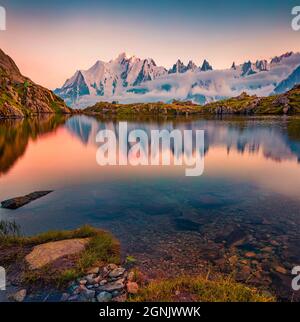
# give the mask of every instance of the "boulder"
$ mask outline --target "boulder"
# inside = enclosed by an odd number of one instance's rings
[[[48,264],[53,262],[58,259],[65,256],[70,255],[76,254],[82,252],[85,248],[90,238],[83,238],[79,239],[74,239],[64,240],[53,242],[51,242],[35,246],[31,252],[24,258],[28,264],[30,269],[34,270],[35,269],[39,269]]]

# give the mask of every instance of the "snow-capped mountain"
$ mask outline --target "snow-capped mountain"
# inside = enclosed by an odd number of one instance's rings
[[[181,60],[178,60],[168,72],[169,74],[178,73],[183,73],[187,71],[187,66],[185,66]]]
[[[213,70],[212,66],[211,66],[207,60],[204,60],[204,61],[200,70],[202,71],[206,71]]]
[[[56,89],[55,93],[63,98],[69,105],[79,108],[88,106],[100,101],[118,101],[122,103],[160,101],[168,102],[174,99],[184,100],[188,99],[201,104],[225,98],[239,95],[244,91],[252,95],[267,96],[274,92],[280,92],[280,87],[289,89],[299,82],[300,53],[289,52],[280,56],[276,56],[269,61],[265,60],[258,60],[254,62],[248,61],[239,65],[234,62],[230,68],[222,70],[214,70],[208,61],[204,60],[200,67],[190,60],[186,66],[180,59],[175,63],[172,68],[168,70],[163,67],[157,66],[153,59],[141,59],[134,56],[128,58],[125,53],[121,54],[115,59],[108,62],[98,61],[89,69],[77,71],[71,78],[66,81],[62,88]],[[285,79],[288,85],[280,85]]]
[[[300,66],[298,66],[289,76],[278,84],[273,93],[280,94],[292,89],[295,85],[296,84],[300,84]]]
[[[74,76],[67,80],[61,89],[56,89],[55,92],[70,104],[74,104],[83,96],[89,95],[92,96],[113,96],[121,93],[123,89],[132,86],[137,86],[146,81],[150,81],[167,74],[167,70],[165,68],[156,66],[155,62],[151,59],[141,59],[134,56],[128,58],[125,53],[122,53],[114,60],[107,63],[99,60],[89,69],[85,71],[77,71]]]
[[[205,59],[202,65],[202,67],[197,67],[197,66],[191,59],[188,63],[186,67],[183,62],[181,60],[177,60],[177,61],[173,66],[168,72],[168,74],[184,73],[188,71],[192,71],[194,72],[198,70],[199,71],[205,71],[212,70],[212,67]]]

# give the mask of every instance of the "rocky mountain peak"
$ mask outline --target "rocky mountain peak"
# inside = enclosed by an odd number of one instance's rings
[[[197,69],[197,65],[191,60],[188,62],[187,69],[188,70],[195,71]]]
[[[201,71],[206,71],[213,70],[212,66],[211,66],[207,60],[205,59],[203,62],[202,66],[201,67]]]
[[[169,71],[169,74],[176,73],[182,73],[186,72],[187,68],[184,64],[179,58],[177,61]]]
[[[128,59],[127,55],[124,51],[123,53],[120,53],[116,59],[118,61],[122,61]]]
[[[242,65],[242,72],[241,76],[247,76],[257,73],[253,70],[251,61],[249,60],[250,61],[246,62]]]
[[[15,79],[21,81],[23,78],[21,74],[19,69],[13,60],[0,49],[0,70],[2,70],[2,72],[6,73]]]
[[[255,67],[260,71],[267,71],[268,69],[268,64],[267,60],[257,60],[255,64]]]
[[[280,63],[283,59],[291,57],[294,53],[291,51],[292,52],[288,52],[279,56],[276,56],[272,58],[270,63],[272,64],[276,64]]]

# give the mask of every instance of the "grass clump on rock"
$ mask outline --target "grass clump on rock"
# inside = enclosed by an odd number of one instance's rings
[[[104,266],[109,263],[114,263],[118,264],[120,261],[120,246],[118,241],[108,232],[87,225],[78,229],[61,231],[50,231],[31,237],[27,237],[12,235],[0,236],[0,256],[2,259],[0,264],[8,269],[13,275],[17,273],[22,282],[29,285],[34,288],[34,285],[44,285],[63,286],[68,282],[77,278],[86,273],[88,269],[95,265]],[[63,241],[72,239],[86,239],[86,245],[82,251],[78,253],[61,257],[50,263],[38,269],[31,269],[26,261],[26,257],[38,246],[47,243]]]
[[[174,279],[156,280],[151,282],[140,290],[137,295],[131,296],[130,301],[135,302],[174,302],[183,301],[208,302],[271,302],[275,301],[275,298],[263,294],[257,290],[236,282],[230,278],[220,277],[213,280],[200,276],[183,276]]]

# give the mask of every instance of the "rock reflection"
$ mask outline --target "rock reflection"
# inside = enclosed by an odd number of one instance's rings
[[[66,117],[57,115],[46,115],[28,119],[6,120],[0,120],[0,176],[8,172],[18,159],[25,153],[29,140],[36,140],[43,135],[55,131],[60,126],[64,124]]]

